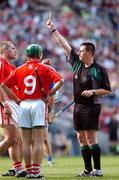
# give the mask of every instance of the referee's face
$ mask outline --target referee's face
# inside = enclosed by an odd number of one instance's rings
[[[80,61],[85,62],[83,63],[87,62],[87,61],[89,58],[91,54],[89,51],[86,51],[86,47],[82,45],[83,46],[80,46],[78,54],[79,56]]]

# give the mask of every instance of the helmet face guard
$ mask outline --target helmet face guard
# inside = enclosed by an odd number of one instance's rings
[[[35,58],[39,58],[40,55],[43,51],[42,47],[40,45],[36,44],[32,44],[28,45],[28,47],[26,49],[26,54],[28,57]]]

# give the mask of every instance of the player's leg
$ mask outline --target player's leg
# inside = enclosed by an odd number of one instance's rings
[[[34,127],[33,130],[33,141],[32,152],[33,162],[32,166],[33,170],[33,175],[36,177],[40,176],[42,174],[41,169],[42,162],[44,153],[44,148],[43,148],[45,136],[45,127]],[[37,153],[37,157],[36,155]]]
[[[4,128],[3,129],[3,132],[4,138],[0,143],[0,154],[2,154],[7,151],[10,146],[12,146],[12,145],[17,143],[17,136],[15,132],[15,128],[14,125],[4,125],[0,127]],[[13,132],[12,130],[13,128]]]
[[[91,152],[93,159],[94,168],[93,175],[96,176],[102,176],[103,174],[101,168],[101,150],[98,142],[97,141],[97,135],[98,125],[98,121],[100,113],[101,108],[100,105],[96,105],[92,106],[89,108],[90,112],[90,117],[88,122],[88,126],[89,130],[86,131],[86,135],[90,146]]]
[[[18,127],[19,139],[18,143],[19,147],[19,152],[20,160],[22,163],[23,159],[23,144],[21,132],[21,128]]]
[[[15,170],[15,172],[17,172],[21,173],[23,170],[22,164],[21,161],[19,151],[20,153],[18,144],[19,138],[19,134],[17,128],[14,124],[10,124],[12,125],[5,125],[3,129],[4,129],[3,131],[4,135],[4,139],[1,143],[0,141],[0,154],[2,154],[9,149],[9,153],[10,157],[13,162],[13,166]]]
[[[32,175],[32,159],[31,155],[32,151],[31,153],[32,149],[31,150],[32,146],[32,129],[30,128],[22,128],[21,133],[22,133],[23,145],[23,155],[25,163],[27,175],[29,176]]]
[[[42,173],[41,170],[41,166],[44,153],[44,147],[43,149],[45,137],[45,130],[47,122],[47,105],[41,100],[35,100],[37,101],[33,102],[32,111],[31,110],[32,127],[33,131],[32,135],[33,139],[32,138],[33,142],[32,150],[33,166],[32,164],[33,169],[33,173],[34,177],[38,177],[41,178],[43,177],[41,173]],[[37,157],[36,155],[37,153]]]
[[[28,174],[28,177],[32,176],[32,159],[31,154],[32,148],[31,150],[32,146],[32,128],[30,118],[31,120],[30,115],[30,113],[32,102],[27,101],[23,101],[20,103],[19,120],[19,125],[21,128],[21,134],[23,146],[23,155],[25,163],[26,171],[26,177]]]
[[[0,144],[2,145],[1,150],[2,152],[2,148],[6,148],[6,145],[4,144],[7,144],[10,157],[13,162],[13,166],[17,174],[18,172],[22,175],[20,176],[26,176],[22,174],[23,169],[21,161],[22,163],[21,159],[22,160],[20,156],[21,156],[22,150],[21,151],[22,145],[20,148],[19,143],[20,135],[18,129],[18,121],[19,107],[14,101],[10,100],[7,101],[12,111],[12,116],[9,120],[9,118],[4,118],[3,109],[1,109],[0,114],[0,123],[4,129],[4,137],[5,135],[4,142],[3,140],[4,145]],[[15,174],[13,170],[8,170],[8,172],[2,175],[11,175]]]
[[[20,129],[18,128],[17,127],[16,131],[18,138],[17,136],[18,139],[17,144],[16,144],[12,146],[8,149],[9,155],[13,162],[13,159],[15,163],[16,162],[15,159],[18,160],[19,157],[19,162],[22,162],[23,160],[23,145],[21,135]],[[13,169],[15,169],[15,165],[13,163]],[[17,167],[21,169],[21,167],[18,167],[18,164]],[[17,159],[16,157],[17,154]]]
[[[88,107],[88,106],[77,104],[75,104],[74,109],[74,127],[77,132],[77,138],[79,142],[80,146],[83,159],[84,163],[84,172],[78,175],[79,176],[90,176],[90,174],[92,170],[91,156],[91,152],[87,137],[86,138],[85,128],[87,128],[86,126],[89,116],[88,118],[89,114],[89,110],[90,111]]]
[[[97,176],[102,176],[103,174],[102,170],[101,169],[101,150],[99,145],[97,141],[97,131],[95,130],[91,130],[86,132],[88,141],[89,141],[91,152],[93,159],[94,169],[92,173],[92,175]]]
[[[48,166],[53,166],[52,157],[52,149],[49,141],[48,134],[48,130],[46,127],[45,134],[45,140],[44,141],[45,151],[47,155],[47,160],[48,162],[47,161]]]
[[[84,172],[79,175],[82,176],[84,175],[85,176],[90,176],[90,173],[92,170],[91,156],[90,145],[89,147],[88,142],[86,136],[85,131],[81,131],[81,130],[77,132],[77,137],[80,144],[80,147],[84,163],[84,168],[85,168]]]
[[[18,121],[19,117],[18,119],[19,113],[19,105],[14,102],[13,100],[9,100],[7,101],[12,111],[12,116],[10,120],[11,125],[12,124],[13,124],[17,125],[14,127],[16,127],[17,139],[18,139],[17,142],[17,147],[18,145],[17,149],[19,153],[18,153],[20,158],[20,162],[22,162],[23,158],[23,150],[22,141],[20,128],[18,127],[19,125]],[[11,151],[13,151],[11,147],[9,151],[10,155],[10,156],[14,156],[14,152]]]

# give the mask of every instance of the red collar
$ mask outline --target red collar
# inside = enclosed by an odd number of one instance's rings
[[[42,61],[39,59],[35,58],[31,58],[27,60],[27,63],[32,63],[30,62],[35,63],[40,63]]]

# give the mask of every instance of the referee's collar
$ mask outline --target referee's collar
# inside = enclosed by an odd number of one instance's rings
[[[85,67],[85,63],[84,66],[85,68],[89,68],[93,66],[95,62],[94,60],[90,65],[86,66]]]

